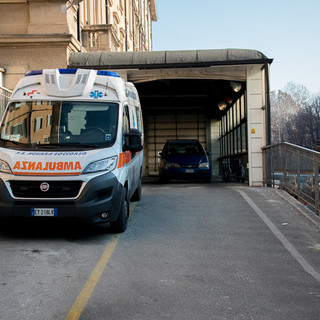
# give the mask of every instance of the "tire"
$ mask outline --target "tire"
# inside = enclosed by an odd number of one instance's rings
[[[162,183],[168,183],[169,182],[169,178],[165,177],[164,175],[160,174],[159,177],[159,182]]]
[[[124,188],[122,192],[121,202],[121,206],[119,214],[117,220],[113,222],[110,222],[110,228],[111,232],[116,233],[123,233],[127,228],[128,219],[129,215],[129,203],[126,188]]]
[[[142,183],[141,178],[140,178],[138,186],[131,198],[130,201],[132,202],[136,202],[141,200],[142,188]]]

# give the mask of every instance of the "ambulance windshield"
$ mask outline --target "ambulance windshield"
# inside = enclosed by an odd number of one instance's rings
[[[117,126],[118,120],[118,104],[105,102],[53,101],[31,101],[29,102],[15,102],[11,103],[4,116],[0,131],[1,141],[1,146],[14,145],[29,147],[56,147],[69,148],[74,146],[85,147],[107,147],[113,145],[116,139]]]

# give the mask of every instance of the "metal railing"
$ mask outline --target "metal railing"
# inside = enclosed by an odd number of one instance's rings
[[[0,86],[0,120],[3,114],[9,99],[12,93],[10,90]]]
[[[303,202],[313,209],[318,216],[320,214],[319,193],[319,176],[320,152],[315,151],[288,143],[281,143],[269,146],[263,148],[264,172],[264,184],[271,187],[280,188],[285,190],[296,198]]]

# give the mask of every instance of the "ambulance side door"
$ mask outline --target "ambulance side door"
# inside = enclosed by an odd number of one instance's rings
[[[128,183],[129,188],[128,193],[129,191],[129,197],[132,197],[131,196],[135,190],[138,184],[140,176],[140,166],[139,157],[137,157],[137,153],[129,151],[125,151],[126,155],[127,160],[128,159],[127,163]],[[132,116],[133,118],[132,110],[129,111],[129,109],[128,105],[125,105],[123,110],[123,131],[124,135],[129,132],[131,127],[134,127],[131,125],[132,121]],[[130,122],[130,118],[131,116],[131,120]]]

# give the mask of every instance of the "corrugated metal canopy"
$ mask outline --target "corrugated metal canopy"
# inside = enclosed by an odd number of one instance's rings
[[[96,68],[107,69],[143,69],[166,68],[204,67],[234,65],[246,65],[272,63],[272,59],[267,58],[264,54],[256,50],[242,49],[216,49],[214,50],[198,50],[176,51],[159,51],[137,52],[95,52],[87,53],[81,52],[75,53],[71,53],[69,59],[68,67]]]
[[[126,75],[128,80],[136,84],[141,82],[145,82],[166,79],[210,79],[236,81],[246,81],[246,78],[248,66],[244,65],[240,66],[236,65],[234,66],[222,66],[200,67],[168,68],[136,69],[126,70]],[[121,75],[121,70],[117,69],[117,70]]]

